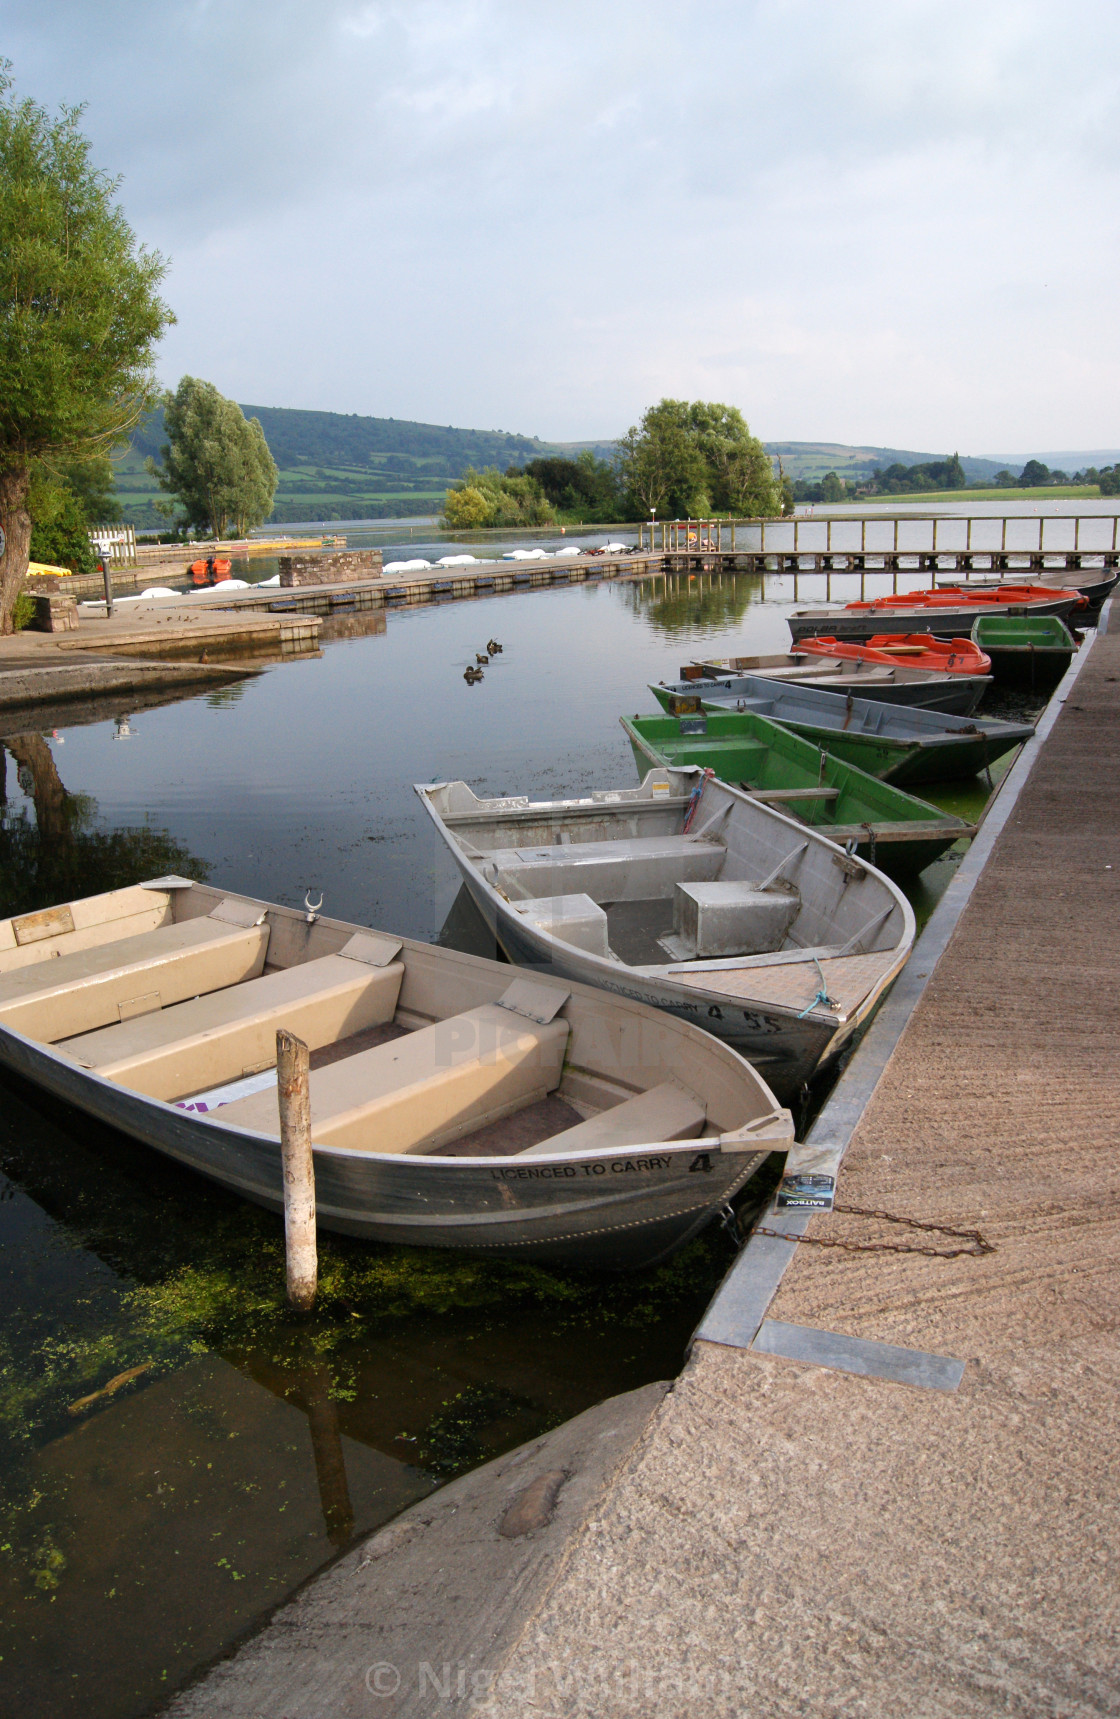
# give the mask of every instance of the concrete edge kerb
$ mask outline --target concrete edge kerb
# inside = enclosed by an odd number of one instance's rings
[[[1084,642],[1051,698],[1031,740],[1026,743],[989,808],[966,855],[914,946],[910,959],[881,1006],[849,1064],[806,1137],[806,1144],[834,1150],[841,1160],[889,1060],[927,986],[1040,754],[1098,637],[1108,632],[1112,598],[1105,603],[1095,635]],[[755,1339],[787,1268],[797,1253],[797,1237],[806,1233],[812,1213],[779,1211],[774,1197],[759,1221],[790,1240],[751,1233],[706,1310],[689,1343],[706,1341],[747,1348]]]

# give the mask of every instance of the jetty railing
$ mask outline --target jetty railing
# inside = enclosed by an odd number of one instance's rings
[[[639,523],[639,549],[655,553],[684,553],[695,552],[775,554],[891,554],[1050,553],[1115,553],[1120,547],[1120,512],[1077,514],[875,514],[862,515],[799,516],[752,519],[690,519],[656,520]]]

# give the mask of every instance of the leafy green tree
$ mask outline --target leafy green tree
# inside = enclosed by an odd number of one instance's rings
[[[510,467],[506,475],[512,477],[522,472],[537,483],[546,498],[561,515],[591,523],[612,521],[620,518],[622,499],[617,468],[606,461],[597,459],[591,449],[583,449],[574,460],[557,457],[544,457],[527,462],[523,468]]]
[[[1049,468],[1043,463],[1036,459],[1026,461],[1019,478],[1019,486],[1024,487],[1039,487],[1051,483],[1051,474]]]
[[[64,480],[53,479],[39,464],[33,469],[27,497],[27,507],[31,519],[30,558],[34,561],[67,568],[75,574],[94,574],[97,564],[88,531],[89,522],[81,500]]]
[[[758,517],[776,515],[781,509],[781,490],[770,458],[760,440],[752,435],[739,409],[718,403],[694,402],[689,407],[689,423],[706,468],[706,488],[714,510],[744,516]]]
[[[115,523],[122,516],[116,489],[112,461],[108,454],[100,453],[89,459],[60,461],[57,465],[57,474],[75,495],[82,509],[88,526],[93,527]]]
[[[629,503],[629,510],[641,518],[655,510],[664,516],[694,517],[707,510],[706,482],[708,474],[686,402],[663,398],[658,404],[647,409],[639,425],[632,426],[619,441],[619,464]]]
[[[268,518],[272,508],[279,476],[258,418],[247,420],[238,404],[220,394],[214,384],[184,375],[175,392],[164,397],[164,425],[170,441],[161,448],[163,466],[148,458],[147,467],[164,491],[176,497],[183,511],[183,524],[217,538],[225,538],[233,530],[239,537]]]
[[[63,108],[55,119],[33,100],[13,98],[9,62],[0,62],[0,523],[6,543],[0,558],[0,632],[11,633],[16,600],[26,575],[32,525],[26,502],[35,461],[105,453],[124,439],[156,396],[153,368],[155,346],[173,317],[157,293],[166,268],[160,255],[139,246],[115,199],[120,184],[92,166],[89,141],[77,130],[82,108]]]
[[[457,483],[446,492],[444,504],[444,524],[451,529],[477,529],[487,527],[525,527],[551,524],[555,522],[554,510],[536,481],[516,468],[504,475],[492,468],[479,472],[469,467]]]
[[[1108,497],[1120,495],[1120,463],[1111,467],[1101,468],[1098,475],[1099,490],[1102,497]]]
[[[781,489],[762,443],[751,435],[739,409],[715,402],[686,402],[666,398],[647,410],[639,425],[632,426],[620,441],[619,466],[631,511],[640,516],[656,512],[675,517],[703,517],[713,511],[753,516],[774,516],[781,509]]]

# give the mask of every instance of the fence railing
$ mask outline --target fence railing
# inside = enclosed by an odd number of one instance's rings
[[[89,531],[90,541],[96,553],[107,563],[134,564],[136,560],[136,538],[134,526],[130,525],[96,526]]]
[[[934,515],[799,517],[758,520],[672,520],[644,522],[639,527],[639,548],[668,553],[704,550],[721,552],[814,554],[875,553],[913,554],[990,552],[1009,553],[1110,553],[1120,547],[1120,514],[1029,514]]]

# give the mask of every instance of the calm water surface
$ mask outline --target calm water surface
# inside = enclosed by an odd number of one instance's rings
[[[677,1371],[689,1333],[731,1254],[717,1231],[659,1270],[619,1283],[323,1238],[321,1306],[308,1325],[294,1326],[284,1312],[281,1225],[181,1170],[19,1087],[5,1085],[0,1113],[0,1401],[4,1522],[0,1545],[0,1683],[5,1711],[130,1719],[205,1663],[347,1543],[450,1477],[610,1395]],[[461,776],[481,791],[561,795],[635,779],[618,716],[651,710],[647,681],[674,677],[693,654],[785,649],[792,580],[739,577],[598,586],[496,597],[326,623],[322,657],[286,665],[205,697],[4,741],[6,799],[0,848],[0,915],[172,869],[208,876],[233,890],[297,905],[311,889],[329,914],[425,938],[474,936],[456,903],[457,881],[411,791],[412,782]],[[506,647],[471,687],[462,672],[492,636]],[[976,783],[945,796],[954,809],[979,813],[988,789]],[[956,861],[928,873],[915,901],[926,909]],[[800,600],[824,596],[824,582],[800,577]],[[834,598],[857,594],[859,578],[831,580]]]

